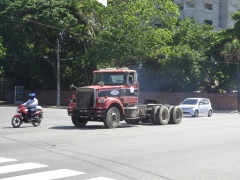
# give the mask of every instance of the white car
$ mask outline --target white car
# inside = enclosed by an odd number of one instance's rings
[[[189,115],[193,115],[191,116],[196,117],[200,115],[208,115],[206,116],[211,117],[213,112],[213,109],[212,109],[210,100],[206,98],[187,98],[179,105],[181,108],[184,115],[188,114]]]

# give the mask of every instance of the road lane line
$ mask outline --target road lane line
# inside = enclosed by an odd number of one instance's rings
[[[12,165],[4,166],[0,166],[0,174],[8,173],[13,172],[25,170],[28,170],[38,168],[47,167],[47,165],[38,164],[34,163],[25,163],[21,164]]]
[[[98,178],[86,179],[89,180],[116,180],[114,179],[103,177],[96,177]]]
[[[2,180],[32,180],[36,179],[45,180],[51,180],[55,179],[68,177],[72,176],[81,175],[79,174],[84,174],[86,173],[71,170],[65,169],[60,169],[58,170],[50,171],[38,173],[31,174],[19,176],[7,178],[1,179]]]
[[[18,161],[18,160],[7,158],[1,158],[0,156],[0,163],[10,162],[17,161]]]

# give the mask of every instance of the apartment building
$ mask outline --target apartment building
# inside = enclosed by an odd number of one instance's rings
[[[223,30],[234,26],[235,21],[231,20],[231,14],[239,10],[240,8],[240,0],[174,0],[173,2],[179,7],[180,19],[189,18],[193,18],[200,25],[205,23],[211,25],[213,25],[214,29],[217,31]]]

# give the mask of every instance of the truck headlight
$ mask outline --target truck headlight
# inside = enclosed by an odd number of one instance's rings
[[[105,99],[101,98],[102,99],[98,99],[98,103],[105,103]]]

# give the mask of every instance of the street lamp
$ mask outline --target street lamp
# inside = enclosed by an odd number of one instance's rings
[[[57,101],[56,103],[58,108],[60,105],[60,60],[73,60],[73,58],[60,59],[59,52],[59,38],[57,38]],[[43,58],[47,59],[49,57],[45,56]]]

